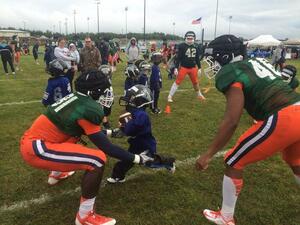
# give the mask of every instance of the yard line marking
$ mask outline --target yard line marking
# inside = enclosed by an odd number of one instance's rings
[[[6,205],[1,206],[0,211],[0,213],[4,213],[13,211],[27,208],[31,206],[32,205],[41,205],[54,199],[62,196],[69,195],[73,195],[80,192],[81,188],[77,186],[77,188],[70,190],[64,191],[61,193],[54,196],[52,196],[46,193],[41,195],[40,197],[34,199],[21,201],[11,204],[10,206]],[[143,175],[150,175],[161,171],[166,169],[150,169],[146,170],[141,170],[126,177],[127,181],[136,179],[142,176]],[[195,162],[199,156],[195,157],[193,157],[185,159],[186,160],[176,161],[176,166],[186,166],[194,164]],[[226,152],[227,151],[222,151],[217,153],[214,157],[218,158],[223,156]],[[106,187],[108,183],[107,184],[106,178],[104,178],[101,184],[101,188],[102,188]]]
[[[15,81],[13,82],[18,81],[38,81],[42,80],[47,81],[48,79],[47,77],[43,78],[29,78],[25,79],[27,78],[23,79],[13,78],[11,80],[10,74],[9,77],[2,79],[0,79],[0,82]],[[6,74],[5,76],[7,76]]]
[[[0,107],[6,106],[19,105],[31,104],[36,103],[41,103],[42,101],[42,99],[38,100],[24,101],[17,102],[14,102],[0,103]],[[184,92],[189,91],[194,89],[180,89],[182,90],[177,90],[177,92]],[[164,90],[166,91],[162,91],[161,93],[167,93],[170,91]],[[123,96],[121,95],[116,95],[115,97],[117,98]]]

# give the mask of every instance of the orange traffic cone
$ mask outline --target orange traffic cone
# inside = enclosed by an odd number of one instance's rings
[[[170,114],[171,112],[171,108],[169,104],[167,104],[164,112],[167,114]]]

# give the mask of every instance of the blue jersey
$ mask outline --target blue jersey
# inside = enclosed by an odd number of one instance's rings
[[[134,109],[129,112],[132,114],[132,119],[127,123],[126,124],[123,130],[126,136],[130,136],[131,137],[127,140],[130,145],[131,152],[133,152],[140,153],[144,151],[149,150],[149,153],[154,154],[156,153],[156,141],[153,135],[152,136],[151,122],[149,117],[147,113],[142,109]]]
[[[143,74],[141,73],[138,79],[137,84],[143,85],[147,87],[148,87],[148,76],[145,74]]]
[[[154,64],[152,67],[150,79],[150,89],[152,90],[159,91],[162,87],[162,80],[159,66]]]
[[[63,76],[57,76],[59,77],[50,78],[48,79],[48,83],[43,97],[42,102],[45,106],[48,105],[50,105],[59,100],[65,96],[71,93],[71,87],[68,78],[67,78]]]

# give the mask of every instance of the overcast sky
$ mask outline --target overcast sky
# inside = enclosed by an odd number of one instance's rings
[[[270,34],[277,38],[300,38],[300,0],[246,0],[219,0],[219,8],[217,28],[217,36],[229,32],[229,16],[232,16],[231,25],[231,33],[237,36],[241,36],[245,38],[252,38],[262,34]],[[76,22],[77,32],[88,32],[88,16],[89,18],[89,28],[90,32],[97,32],[97,11],[95,0],[0,0],[0,27],[12,26],[17,28],[23,27],[25,22],[26,28],[38,30],[51,30],[59,31],[59,21],[61,21],[61,30],[65,33],[65,18],[68,18],[68,32],[74,32],[73,11],[76,10]],[[176,34],[181,36],[188,30],[194,30],[198,36],[202,27],[205,29],[205,39],[213,39],[214,33],[216,6],[217,0],[146,0],[147,11],[146,14],[146,32],[163,32],[172,34],[174,29]],[[143,26],[143,16],[144,0],[100,0],[100,31],[108,32],[125,33],[125,6],[128,6],[128,32],[142,32]],[[202,25],[191,25],[191,21],[202,16]]]

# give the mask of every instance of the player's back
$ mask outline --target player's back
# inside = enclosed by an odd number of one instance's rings
[[[249,59],[242,61],[228,64],[221,69],[216,76],[216,86],[218,90],[224,93],[233,83],[238,82],[243,85],[243,91],[245,99],[245,103],[244,107],[253,118],[257,120],[264,120],[269,116],[283,108],[296,102],[300,101],[300,95],[294,91],[289,85],[282,80],[280,73],[276,71],[270,63],[263,59]]]

